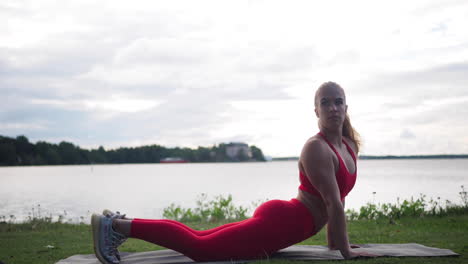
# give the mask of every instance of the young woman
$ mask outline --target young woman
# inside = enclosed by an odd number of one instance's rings
[[[306,141],[299,160],[299,175],[300,183],[298,196],[290,201],[272,200],[264,203],[256,209],[252,218],[239,222],[226,224],[210,230],[202,231],[194,230],[183,224],[172,220],[129,219],[120,214],[105,210],[102,215],[93,214],[92,223],[95,253],[102,263],[119,263],[120,258],[117,247],[129,237],[141,239],[179,252],[196,261],[208,261],[265,258],[281,249],[302,241],[314,235],[327,223],[328,248],[339,250],[345,259],[361,256],[375,256],[364,252],[356,252],[351,249],[347,234],[344,207],[344,199],[354,186],[357,172],[356,159],[359,148],[359,141],[357,133],[350,124],[344,90],[335,82],[326,82],[319,87],[315,95],[315,111],[320,132]]]

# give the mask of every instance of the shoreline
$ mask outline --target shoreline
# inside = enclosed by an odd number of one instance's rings
[[[360,155],[357,159],[364,160],[383,160],[406,159],[410,159],[414,160],[415,159],[419,160],[432,159],[468,159],[468,154],[442,154],[438,155],[405,155],[401,156],[397,155]],[[294,161],[299,160],[299,157],[276,157],[271,159],[271,161]]]

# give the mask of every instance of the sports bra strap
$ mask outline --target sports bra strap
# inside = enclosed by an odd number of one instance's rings
[[[353,150],[352,149],[344,139],[343,142],[346,146],[348,150],[348,151],[351,155],[355,163],[356,163],[356,158]]]
[[[330,147],[335,153],[340,160],[342,160],[341,156],[339,154],[334,146],[328,140],[322,132],[317,133],[323,138]],[[348,151],[351,155],[353,159],[355,164],[356,164],[356,158],[354,152],[350,146],[348,145],[344,139],[342,139],[342,141],[345,145],[346,146]]]

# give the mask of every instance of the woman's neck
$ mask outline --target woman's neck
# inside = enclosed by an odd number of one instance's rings
[[[343,138],[341,129],[337,130],[330,130],[326,128],[322,127],[320,127],[320,131],[326,138],[331,144],[341,147]]]

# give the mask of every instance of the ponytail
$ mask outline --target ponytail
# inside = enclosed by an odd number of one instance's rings
[[[346,114],[345,119],[343,125],[342,131],[342,135],[348,137],[356,146],[357,154],[359,151],[359,150],[361,143],[360,136],[358,132],[352,127],[349,116],[346,112]]]

